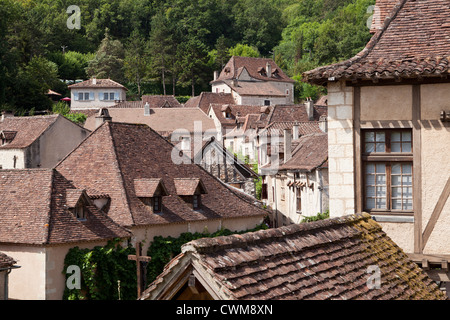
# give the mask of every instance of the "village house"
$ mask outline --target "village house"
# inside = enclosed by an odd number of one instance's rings
[[[194,240],[182,246],[181,253],[169,262],[162,273],[148,287],[141,296],[140,300],[445,300],[446,296],[440,291],[438,287],[386,234],[368,214],[362,214],[282,227],[243,234]]]
[[[287,76],[276,64],[272,59],[232,56],[220,73],[215,72],[213,81],[210,82],[213,93],[231,93],[235,104],[242,105],[265,105],[288,104],[294,103],[294,81]]]
[[[184,107],[191,108],[200,108],[204,113],[208,114],[208,111],[211,104],[233,104],[235,103],[231,93],[226,93],[218,92],[220,93],[210,92],[201,92],[200,95],[192,97],[184,104]]]
[[[119,104],[113,107],[100,109],[97,113],[90,115],[85,122],[84,127],[90,130],[94,130],[106,120],[110,120],[117,122],[141,124],[145,124],[151,127],[151,128],[186,152],[191,152],[190,147],[196,138],[201,145],[201,141],[210,137],[217,137],[217,133],[214,121],[205,114],[201,109],[197,108],[174,107],[170,108],[152,108],[146,103],[142,106],[133,104],[130,106]]]
[[[130,233],[109,218],[97,206],[97,200],[104,196],[94,193],[87,194],[85,189],[79,189],[54,169],[17,169],[13,170],[0,170],[0,195],[2,206],[0,217],[0,251],[13,259],[20,267],[9,274],[8,297],[12,299],[31,300],[61,300],[65,288],[64,259],[69,249],[77,246],[81,248],[92,248],[96,246],[104,246],[110,240],[117,238],[125,240],[131,237]],[[0,254],[0,285],[3,280]]]
[[[192,147],[194,157],[193,162],[199,164],[207,171],[217,178],[231,186],[238,189],[247,194],[253,197],[256,197],[256,181],[259,177],[257,173],[247,164],[224,147],[222,143],[218,142],[214,136],[209,139],[203,140],[202,145],[200,150],[195,150],[195,146]]]
[[[335,217],[354,213],[367,212],[380,223],[383,229],[414,261],[422,266],[431,277],[449,290],[450,224],[450,162],[448,154],[450,143],[449,101],[450,97],[449,69],[450,35],[448,19],[450,8],[447,1],[378,0],[372,29],[375,33],[364,49],[354,57],[346,61],[322,67],[306,72],[302,77],[309,83],[326,86],[328,93],[328,133],[330,216]]]
[[[13,259],[5,254],[1,252],[0,253],[0,300],[8,300],[9,298],[9,275],[12,270],[16,268],[21,268],[15,264],[18,263]]]
[[[122,85],[110,79],[99,79],[93,78],[88,80],[87,80],[70,85],[68,87],[71,93],[71,104],[70,106],[71,110],[75,110],[98,109],[102,107],[110,107],[121,101],[126,101],[126,93],[128,89]]]
[[[279,164],[278,170],[272,173],[264,167],[261,170],[263,177],[263,202],[274,211],[270,218],[274,226],[279,226],[288,225],[294,223],[300,223],[306,217],[316,216],[319,213],[325,213],[328,209],[328,154],[327,133],[321,132],[307,134],[294,139],[290,129],[286,129],[283,136],[284,154],[283,162]],[[269,171],[266,176],[266,171]]]
[[[106,121],[55,167],[63,176],[72,181],[75,187],[86,191],[87,195],[96,194],[104,194],[108,201],[108,206],[105,212],[110,219],[133,232],[132,242],[142,242],[144,254],[155,236],[177,236],[184,232],[214,232],[223,228],[231,230],[241,231],[253,228],[262,223],[268,212],[264,210],[250,198],[241,192],[225,184],[197,164],[189,157],[147,125],[120,123]]]
[[[41,116],[15,117],[13,113],[8,112],[4,112],[0,121],[0,135],[1,139],[0,152],[0,169],[46,168],[50,168],[54,166],[86,137],[89,135],[90,131],[86,129],[58,114]]]

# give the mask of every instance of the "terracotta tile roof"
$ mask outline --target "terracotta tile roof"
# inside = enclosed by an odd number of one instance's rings
[[[279,170],[292,170],[311,171],[323,165],[328,160],[328,137],[326,133],[320,132],[322,133],[315,133],[302,136],[297,141],[297,145],[293,151],[291,159],[279,167]]]
[[[169,135],[176,130],[183,129],[192,133],[196,132],[215,131],[216,129],[213,119],[209,118],[205,113],[198,108],[151,108],[149,116],[144,115],[144,108],[114,108],[108,108],[109,114],[112,118],[113,122],[131,123],[146,124],[159,133],[165,135]],[[90,130],[94,130],[96,126],[95,119],[96,115],[92,115],[87,118],[84,127]]]
[[[12,258],[5,254],[1,252],[0,253],[0,270],[3,269],[7,268],[11,268],[15,263],[16,265],[16,261]]]
[[[54,169],[29,169],[19,170],[1,170],[0,175],[0,204],[2,208],[0,215],[0,243],[15,243],[36,245],[105,240],[116,238],[130,237],[129,232],[119,226],[96,208],[93,204],[88,202],[86,206],[88,217],[85,221],[79,221],[68,208],[73,206],[82,194],[81,190],[76,190],[75,186]]]
[[[174,181],[176,192],[177,195],[184,196],[188,196],[193,195],[199,193],[204,194],[208,193],[201,179],[195,178],[175,178]]]
[[[203,112],[207,113],[209,108],[210,104],[234,104],[234,100],[231,93],[220,93],[206,92],[202,92],[199,96],[191,97],[184,105],[184,107],[191,108],[196,108],[196,107],[200,108]]]
[[[362,214],[292,225],[245,234],[195,240],[183,245],[181,254],[173,259],[159,276],[144,292],[140,299],[158,299],[177,279],[173,274],[192,266],[197,274],[209,283],[209,290],[214,290],[218,299],[229,300],[369,300],[445,300],[446,296],[418,265],[412,262],[408,257],[382,230],[380,225],[371,219],[370,215]],[[374,274],[370,268],[379,268],[381,284],[379,288],[370,288],[370,279]]]
[[[96,79],[96,83],[94,85],[93,79],[89,79],[78,83],[73,84],[68,86],[69,89],[76,88],[121,88],[127,90],[128,90],[126,87],[117,82],[110,79]]]
[[[354,57],[346,61],[318,68],[304,73],[303,77],[304,81],[319,84],[340,79],[351,80],[370,80],[387,79],[392,80],[413,78],[436,77],[446,77],[448,73],[450,49],[450,25],[448,21],[450,10],[447,0],[424,1],[404,0],[399,0],[383,23],[383,27],[375,33],[364,49]]]
[[[266,215],[266,211],[261,209],[221,182],[187,157],[183,158],[187,163],[177,164],[172,161],[174,146],[149,127],[145,125],[105,122],[87,138],[57,166],[57,170],[73,182],[78,189],[86,189],[88,194],[106,193],[110,196],[111,200],[108,216],[118,223],[125,226],[140,225],[158,225],[210,219],[246,217],[261,217]],[[169,195],[162,198],[163,214],[152,214],[136,195],[135,184],[135,179],[162,179]],[[174,181],[178,178],[200,179],[209,193],[201,195],[202,211],[195,211],[178,196]],[[174,152],[176,157],[180,152]]]
[[[147,101],[148,102],[151,108],[178,108],[183,107],[173,95],[142,95],[141,99],[144,105]]]
[[[269,81],[274,81],[289,82],[293,83],[294,81],[287,76],[276,64],[272,59],[264,58],[241,57],[237,56],[233,56],[227,63],[216,80],[210,83],[219,82],[225,80],[230,80],[237,77],[240,72],[245,68],[251,77],[258,80]],[[260,72],[261,70],[265,70],[267,62],[271,65],[272,74],[269,78],[264,72]]]
[[[158,190],[160,194],[164,195],[168,195],[167,189],[165,187],[163,183],[162,179],[158,178],[159,179],[135,179],[134,182],[134,186],[135,192],[137,197],[154,197],[155,193],[156,194]]]
[[[56,114],[54,115],[39,116],[19,117],[6,117],[0,124],[0,132],[8,133],[15,132],[13,140],[9,143],[0,147],[0,149],[19,149],[28,147],[42,135],[58,118],[63,116]]]
[[[213,111],[216,117],[223,127],[235,127],[237,122],[245,123],[248,115],[255,115],[256,118],[253,118],[250,120],[255,127],[264,127],[267,123],[267,119],[269,118],[269,114],[273,107],[262,108],[261,106],[247,105],[225,104],[211,104],[210,107],[211,111]],[[224,115],[224,111],[228,111],[230,114],[230,118],[226,118]]]
[[[318,121],[299,122],[295,121],[286,121],[282,122],[272,122],[257,134],[260,136],[270,136],[275,133],[282,137],[284,136],[284,129],[290,129],[292,130],[294,126],[298,126],[298,131],[300,136],[307,135],[315,133],[322,133],[324,132],[320,129],[320,125]]]
[[[285,92],[272,83],[268,82],[254,81],[238,81],[235,86],[232,80],[223,80],[223,82],[229,86],[232,90],[236,92],[241,96],[255,96],[257,95],[269,97],[284,97],[288,95]]]
[[[288,122],[292,121],[303,122],[309,122],[308,114],[306,108],[304,104],[297,104],[295,105],[277,105],[273,107],[268,119],[268,124],[275,122]],[[327,114],[327,107],[319,106],[314,105],[314,120],[316,121],[320,120],[320,117]]]

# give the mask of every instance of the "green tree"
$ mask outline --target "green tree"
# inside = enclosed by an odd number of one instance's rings
[[[230,57],[231,56],[235,56],[250,57],[257,57],[261,56],[257,48],[244,44],[238,44],[232,48],[230,48],[228,52]]]
[[[93,59],[88,64],[86,71],[88,77],[109,78],[120,83],[124,81],[124,74],[123,69],[125,52],[122,43],[118,40],[113,40],[110,35],[108,29],[106,29],[105,36],[100,45]]]
[[[128,81],[136,83],[138,90],[138,96],[141,97],[141,84],[143,80],[148,74],[148,62],[150,58],[148,52],[147,43],[145,39],[139,32],[136,28],[131,35],[125,49],[124,70],[124,75]]]

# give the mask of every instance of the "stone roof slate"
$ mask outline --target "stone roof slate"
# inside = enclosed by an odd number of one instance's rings
[[[381,226],[366,213],[294,225],[237,235],[198,239],[183,245],[181,254],[174,258],[152,284],[144,292],[141,299],[158,299],[158,295],[164,291],[164,286],[171,285],[172,272],[183,266],[193,266],[196,272],[209,282],[209,288],[217,288],[216,293],[223,300],[425,300],[446,300],[445,296],[434,282],[382,231]],[[380,270],[380,288],[369,287],[373,284],[369,278],[375,274],[372,269]]]
[[[211,219],[266,216],[267,212],[261,209],[238,193],[229,188],[198,165],[191,162],[190,158],[184,155],[177,160],[187,162],[182,164],[177,164],[172,160],[172,156],[179,157],[179,150],[152,129],[146,125],[106,122],[98,128],[71,153],[57,165],[57,170],[73,182],[77,188],[86,189],[88,194],[96,194],[105,193],[109,195],[111,200],[108,216],[118,223],[125,226],[140,225],[158,225]],[[163,214],[153,214],[149,209],[137,196],[134,184],[136,179],[161,179],[169,195],[162,198]],[[208,193],[201,196],[202,209],[198,211],[193,210],[177,193],[175,182],[176,178],[200,179]]]
[[[431,77],[446,77],[448,73],[450,50],[450,23],[448,23],[448,17],[450,13],[450,8],[447,0],[398,0],[390,13],[383,22],[383,27],[376,32],[363,50],[352,58],[342,62],[318,68],[304,73],[303,77],[304,81],[319,84],[342,79],[349,80],[372,80],[387,79],[391,80],[412,79]]]

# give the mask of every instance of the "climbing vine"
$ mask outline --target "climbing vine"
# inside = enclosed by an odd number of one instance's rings
[[[117,239],[104,246],[97,246],[92,249],[81,249],[78,247],[71,248],[66,255],[64,262],[64,268],[63,272],[66,276],[66,282],[71,273],[66,272],[69,266],[79,266],[81,273],[81,289],[70,289],[66,286],[63,296],[63,300],[118,300],[120,291],[120,299],[125,300],[132,300],[137,298],[136,277],[136,262],[128,260],[128,254],[135,254],[135,249],[130,246],[123,247],[119,244],[120,240]]]
[[[190,241],[201,238],[210,237],[225,236],[233,234],[240,234],[269,228],[264,223],[252,229],[240,232],[233,232],[227,229],[222,229],[216,232],[212,233],[205,231],[201,233],[182,233],[178,238],[170,237],[166,237],[158,236],[154,238],[152,243],[149,247],[147,253],[152,259],[147,268],[147,275],[148,283],[154,281],[157,276],[163,271],[164,267],[170,260],[181,252],[181,246]]]
[[[80,289],[70,289],[66,286],[63,296],[63,300],[119,300],[135,300],[137,296],[136,262],[128,259],[128,255],[135,254],[136,250],[130,245],[124,248],[120,244],[120,239],[117,239],[104,246],[97,246],[92,249],[81,249],[78,247],[71,248],[65,257],[63,273],[66,277],[66,282],[72,273],[67,271],[69,266],[77,266],[80,268],[81,278]],[[194,233],[183,233],[178,237],[165,237],[159,236],[155,237],[146,254],[152,257],[151,261],[147,267],[147,284],[149,284],[162,272],[165,265],[175,256],[181,252],[181,246],[186,243],[193,240],[206,237],[213,237],[237,234],[264,229],[268,227],[264,223],[253,229],[240,232],[233,232],[227,229],[222,229],[214,233],[210,233],[206,231]]]

